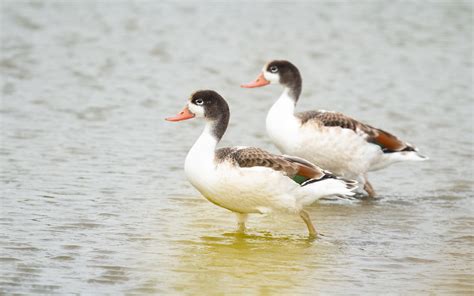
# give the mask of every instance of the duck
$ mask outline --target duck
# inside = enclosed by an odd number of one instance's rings
[[[429,158],[419,153],[415,146],[382,129],[374,127],[338,112],[322,110],[295,112],[295,108],[302,92],[302,78],[297,66],[286,60],[273,60],[265,64],[261,72],[254,81],[240,85],[244,88],[253,88],[276,84],[283,86],[283,91],[267,113],[266,122],[267,133],[276,147],[283,153],[294,155],[303,158],[320,167],[342,177],[358,180],[368,197],[375,197],[376,193],[368,178],[368,172],[380,170],[385,168],[392,164],[403,161],[423,161]]]
[[[299,157],[294,156],[274,154],[259,148],[242,146],[216,148],[227,129],[230,116],[229,108],[225,99],[214,90],[201,90],[193,93],[182,111],[173,117],[165,118],[172,123],[196,118],[204,121],[204,129],[185,157],[184,170],[186,176],[191,185],[197,189],[205,199],[214,204],[236,214],[238,231],[243,232],[246,228],[246,222],[249,214],[288,213],[299,216],[305,223],[310,237],[316,237],[317,233],[309,214],[304,208],[317,200],[325,197],[346,199],[354,195],[354,191],[357,187],[356,181],[339,177]]]

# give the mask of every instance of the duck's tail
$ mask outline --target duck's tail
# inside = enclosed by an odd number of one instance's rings
[[[412,150],[408,150],[396,152],[384,153],[382,158],[378,161],[372,164],[369,171],[373,171],[377,170],[382,169],[392,164],[405,161],[424,161],[430,158],[421,154],[420,154],[416,148]]]
[[[305,198],[304,204],[310,204],[319,199],[331,197],[348,198],[355,195],[355,191],[358,187],[358,181],[338,177],[325,171],[326,174],[321,178],[319,179],[312,179],[308,180],[301,184],[302,189],[304,189],[308,194]]]
[[[424,161],[429,159],[430,158],[426,156],[419,153],[417,149],[412,151],[403,151],[391,153],[388,156],[392,158],[397,161]]]

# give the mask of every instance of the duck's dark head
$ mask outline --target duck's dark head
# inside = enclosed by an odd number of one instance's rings
[[[213,123],[213,131],[216,137],[220,139],[224,133],[227,127],[230,115],[230,113],[228,105],[224,98],[216,92],[212,90],[200,90],[193,93],[184,109],[177,115],[173,117],[166,118],[167,121],[180,121],[195,118],[203,118],[207,121]]]
[[[280,84],[289,89],[292,96],[297,100],[301,92],[302,81],[301,76],[297,67],[290,62],[285,60],[273,60],[268,63],[263,67],[262,71],[259,75],[255,81],[246,84],[242,84],[241,87],[248,88],[260,87],[265,86],[271,84]]]

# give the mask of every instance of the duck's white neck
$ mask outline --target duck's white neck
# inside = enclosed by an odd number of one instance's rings
[[[216,145],[219,142],[213,131],[215,122],[208,122],[203,131],[188,153],[185,162],[185,172],[187,177],[192,184],[199,189],[204,177],[207,176],[213,172],[215,168],[214,161]]]
[[[213,132],[214,126],[214,122],[208,122],[205,126],[203,131],[199,137],[190,150],[188,154],[187,158],[192,157],[196,157],[202,159],[209,160],[213,160],[216,147],[218,140]]]
[[[295,105],[295,100],[290,96],[291,90],[290,88],[285,88],[279,99],[275,102],[267,114],[266,123],[267,132],[272,140],[282,152],[288,151],[287,150],[288,143],[292,142],[297,133],[298,125],[297,119],[294,115]]]
[[[281,120],[284,118],[290,118],[294,116],[295,101],[290,95],[290,88],[285,88],[283,92],[277,101],[273,105],[270,110],[267,116],[267,126],[268,124],[268,120]]]

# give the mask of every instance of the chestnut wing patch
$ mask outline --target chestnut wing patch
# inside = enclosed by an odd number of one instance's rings
[[[302,124],[313,121],[328,127],[336,126],[352,130],[366,139],[366,141],[380,146],[384,153],[388,153],[404,151],[415,151],[415,148],[397,138],[397,137],[385,131],[360,122],[341,113],[336,112],[314,111],[309,111],[296,114],[298,118],[300,118]]]

